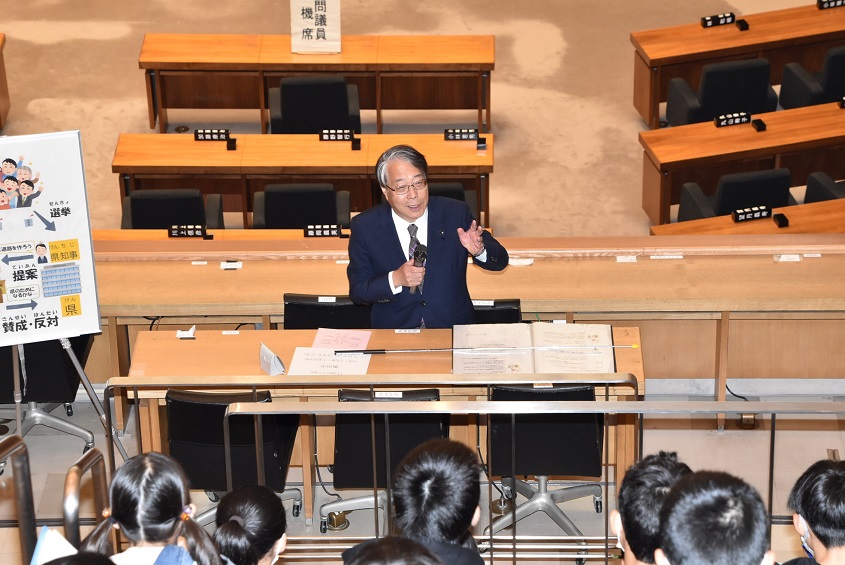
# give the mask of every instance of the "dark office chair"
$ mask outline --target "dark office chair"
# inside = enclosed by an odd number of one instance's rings
[[[670,79],[666,111],[667,122],[673,126],[709,121],[722,114],[738,112],[753,114],[775,111],[777,107],[777,95],[770,84],[768,60],[763,59],[751,59],[708,64],[703,67],[698,92],[694,91],[683,78]]]
[[[678,221],[683,221],[727,215],[735,210],[760,205],[765,205],[772,208],[796,204],[790,193],[791,180],[789,168],[776,169],[723,175],[719,180],[715,194],[708,196],[697,183],[685,183],[681,188]]]
[[[385,432],[385,418],[381,414],[375,417],[376,488],[383,489],[387,486],[387,479],[392,476],[396,467],[409,452],[426,441],[436,438],[447,438],[449,434],[449,414],[396,414],[389,416],[389,475],[386,471]],[[335,489],[373,489],[373,449],[371,415],[363,414],[338,414],[335,423],[335,446],[333,472],[333,481]],[[349,525],[342,513],[363,509],[386,508],[388,495],[382,490],[375,499],[373,495],[363,496],[327,503],[320,507],[320,531],[325,534],[331,517],[333,529],[344,529]],[[376,392],[374,398],[368,390],[341,390],[337,393],[339,401],[439,401],[438,389],[421,389],[401,392],[401,399],[394,396],[382,397]]]
[[[268,106],[270,110],[270,134],[317,134],[326,129],[349,129],[361,134],[360,109],[357,86],[353,84],[347,85],[343,76],[313,76],[311,77],[287,77],[281,79],[280,88],[270,88],[268,94]]]
[[[133,190],[123,201],[121,229],[168,229],[174,225],[203,225],[210,229],[224,229],[222,198],[219,194],[208,195],[204,201],[202,193],[197,189],[151,189],[149,190]]]
[[[601,478],[602,471],[603,416],[594,414],[557,414],[553,415],[516,415],[514,427],[510,415],[491,415],[490,420],[491,446],[490,462],[492,475],[504,476],[503,482],[508,498],[515,498],[514,490],[529,499],[495,520],[485,530],[484,535],[493,534],[538,511],[542,511],[554,520],[569,535],[578,536],[582,534],[569,517],[558,507],[560,503],[592,495],[596,513],[602,512],[602,489],[599,482],[564,488],[549,492],[547,487],[549,475],[558,475]],[[492,401],[595,401],[595,394],[593,386],[558,386],[550,388],[538,388],[517,385],[513,386],[493,386],[491,394]],[[539,484],[537,490],[514,476],[535,475]],[[515,462],[511,450],[515,449]]]
[[[845,45],[829,49],[826,53],[821,73],[811,74],[800,63],[790,63],[785,66],[783,76],[780,93],[780,104],[784,109],[788,109],[833,102],[845,96]]]
[[[284,329],[316,329],[321,328],[344,329],[370,329],[371,321],[370,316],[371,306],[354,304],[348,296],[325,296],[304,294],[284,293],[284,318],[283,325]]]
[[[272,229],[301,229],[313,224],[337,224],[348,229],[350,222],[350,193],[346,191],[336,192],[332,184],[324,183],[304,183],[300,184],[267,184],[264,191],[255,193],[253,209],[253,227]]]
[[[25,366],[27,380],[25,388],[21,383],[23,417],[20,436],[24,436],[36,425],[43,425],[82,438],[85,442],[85,451],[94,446],[94,436],[92,432],[82,428],[50,413],[63,403],[67,417],[73,414],[72,406],[80,384],[80,377],[67,352],[63,348],[59,340],[43,341],[24,345]],[[14,390],[12,362],[13,355],[18,356],[17,347],[1,347],[0,352],[0,404],[14,404]],[[93,334],[70,338],[71,347],[81,366],[85,366],[93,341]],[[14,408],[3,408],[0,413],[14,417]]]
[[[476,324],[517,323],[521,322],[522,320],[520,299],[497,299],[491,304],[487,301],[473,301],[474,315]]]
[[[837,199],[845,197],[845,180],[840,181],[836,181],[830,176],[823,172],[816,172],[809,175],[804,199],[804,203],[810,203]]]
[[[216,502],[226,490],[225,454],[223,436],[223,422],[226,409],[232,402],[254,402],[253,392],[226,394],[169,390],[166,396],[169,452],[183,467],[193,488],[205,490],[210,499]],[[286,478],[299,422],[298,415],[274,415],[262,417],[262,426],[265,484],[278,493],[282,500],[294,500],[293,515],[298,516],[303,501],[299,489],[285,489]],[[230,417],[230,437],[233,484],[234,488],[246,484],[257,484],[257,478],[254,419],[249,416]],[[216,506],[196,518],[203,525],[212,521],[216,512]],[[256,398],[261,402],[270,402],[270,391],[259,391]]]

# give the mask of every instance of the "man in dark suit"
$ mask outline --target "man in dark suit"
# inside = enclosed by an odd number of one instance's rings
[[[477,224],[465,203],[451,198],[429,197],[427,181],[428,166],[424,156],[410,146],[400,145],[386,150],[377,161],[376,174],[387,202],[362,213],[352,219],[347,273],[350,285],[350,296],[353,302],[372,304],[372,328],[445,328],[473,322],[473,309],[466,283],[467,258],[472,255],[474,264],[486,270],[497,271],[504,269],[508,263],[508,255],[503,246]],[[423,266],[415,266],[413,251],[419,243],[427,246],[427,255]]]

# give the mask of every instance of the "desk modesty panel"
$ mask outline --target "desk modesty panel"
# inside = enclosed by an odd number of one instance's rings
[[[376,110],[377,132],[383,131],[383,111],[397,109],[469,109],[477,111],[477,128],[489,132],[491,125],[491,77],[495,64],[495,37],[491,35],[453,36],[443,35],[421,36],[342,36],[341,52],[336,54],[292,54],[290,35],[174,34],[147,33],[144,38],[138,65],[145,72],[150,129],[157,127],[162,134],[168,127],[167,109],[172,108],[211,109],[256,109],[264,134],[268,130],[267,93],[269,88],[279,86],[281,77],[317,74],[339,74],[358,86],[360,108]]]
[[[783,66],[791,62],[799,62],[811,73],[820,72],[826,49],[845,44],[845,10],[837,9],[818,10],[814,2],[805,6],[752,14],[737,14],[737,18],[745,19],[749,26],[749,30],[741,31],[733,24],[702,29],[700,22],[631,33],[630,40],[635,47],[633,98],[634,106],[651,129],[659,127],[659,105],[667,99],[669,81],[673,78],[683,78],[694,88],[698,87],[702,67],[709,63],[762,57],[769,60],[771,67],[771,84],[781,84]]]

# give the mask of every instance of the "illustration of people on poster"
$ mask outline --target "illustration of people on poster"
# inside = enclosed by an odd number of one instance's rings
[[[85,181],[79,131],[0,138],[0,286],[0,346],[15,345],[100,332],[100,322]]]

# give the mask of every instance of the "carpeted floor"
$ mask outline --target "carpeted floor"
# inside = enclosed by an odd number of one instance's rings
[[[696,21],[701,15],[725,12],[750,13],[806,3],[801,0],[665,2],[657,0],[599,3],[576,0],[541,0],[527,4],[498,0],[432,1],[426,2],[343,0],[342,31],[348,34],[495,34],[497,59],[492,92],[493,130],[496,135],[496,165],[491,180],[491,207],[497,236],[647,235],[649,222],[641,207],[641,152],[636,135],[645,127],[632,105],[633,52],[629,32]],[[289,33],[288,2],[261,0],[238,3],[205,2],[198,0],[137,2],[34,0],[18,11],[6,11],[1,31],[6,34],[5,61],[13,107],[3,134],[12,135],[81,129],[93,228],[118,228],[120,203],[118,180],[109,167],[119,132],[148,133],[145,86],[137,61],[145,32],[234,33]],[[420,131],[441,132],[443,127],[473,126],[474,112],[388,112],[386,132]],[[223,125],[237,132],[256,131],[252,112],[244,122],[241,113],[171,111],[171,125]],[[365,131],[375,131],[374,115],[365,115]]]

